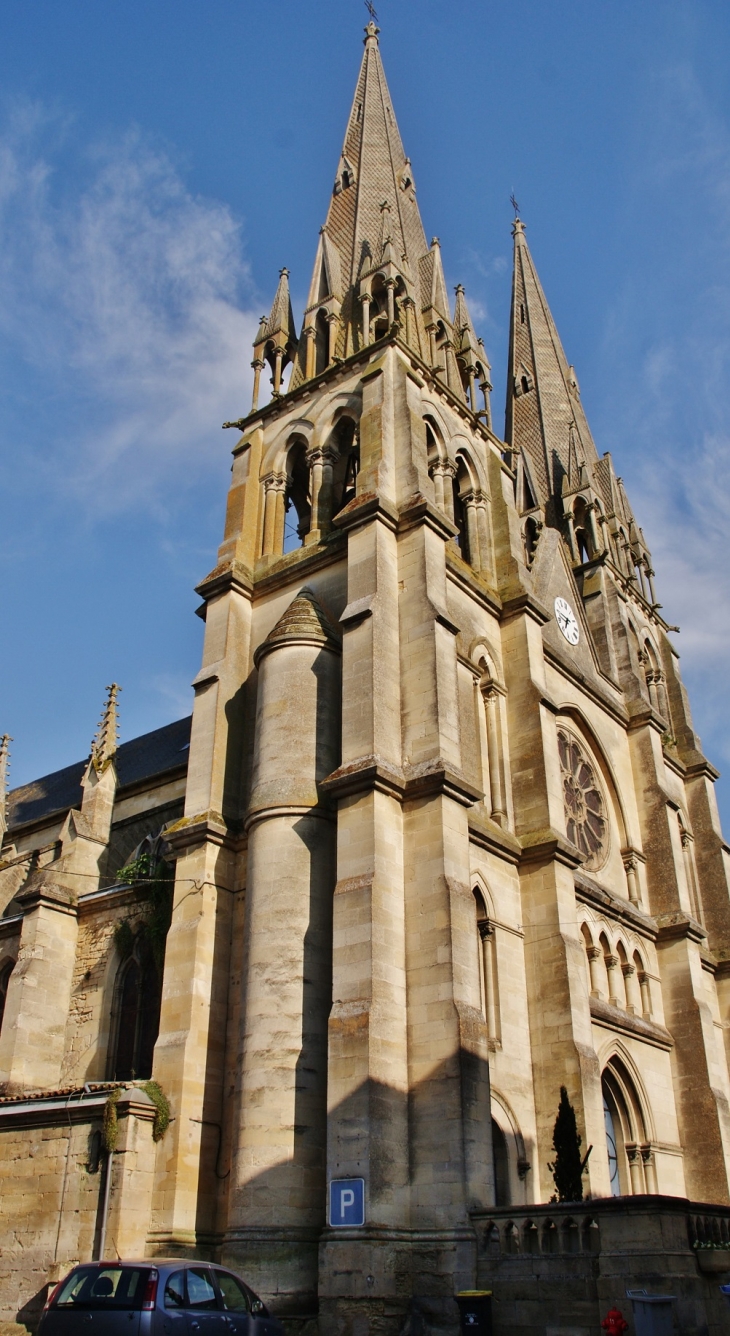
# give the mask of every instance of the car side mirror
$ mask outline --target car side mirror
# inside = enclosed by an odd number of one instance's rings
[[[259,1299],[257,1298],[252,1300],[251,1305],[251,1312],[255,1315],[259,1315],[265,1312],[265,1304]]]

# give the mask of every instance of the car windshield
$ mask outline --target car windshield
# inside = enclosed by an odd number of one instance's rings
[[[149,1269],[119,1265],[114,1266],[86,1266],[75,1269],[62,1286],[52,1307],[67,1309],[141,1309]]]

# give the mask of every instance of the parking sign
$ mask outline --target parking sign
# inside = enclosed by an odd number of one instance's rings
[[[331,1227],[344,1227],[363,1226],[365,1217],[364,1182],[362,1178],[331,1180],[329,1199],[330,1203],[329,1222]]]

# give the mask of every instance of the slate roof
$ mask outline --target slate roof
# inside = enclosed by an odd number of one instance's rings
[[[144,781],[150,781],[187,764],[191,720],[189,716],[122,744],[118,747],[115,758],[120,788]],[[7,801],[7,821],[10,830],[80,806],[82,797],[81,780],[88,763],[86,759],[10,791]]]

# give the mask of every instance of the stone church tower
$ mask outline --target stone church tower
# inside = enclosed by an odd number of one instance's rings
[[[490,365],[459,285],[452,309],[437,239],[428,244],[380,57],[377,28],[371,23],[299,336],[294,325],[286,269],[255,341],[253,409],[238,423],[224,536],[215,569],[198,586],[206,639],[192,718],[117,748],[114,687],[89,761],[9,794],[2,853],[0,1162],[17,1187],[0,1232],[6,1311],[21,1309],[51,1271],[98,1254],[103,1172],[113,1175],[105,1236],[119,1252],[215,1258],[237,1269],[295,1328],[316,1312],[323,1334],[455,1329],[455,1292],[482,1284],[494,1289],[497,1328],[542,1333],[550,1315],[596,1331],[600,1305],[671,1267],[689,1332],[716,1318],[692,1242],[730,1243],[730,1086],[727,1053],[730,965],[730,888],[709,763],[702,753],[655,588],[650,554],[610,455],[598,453],[519,220],[515,224],[505,439],[492,428]],[[565,1086],[587,1156],[583,1203],[552,1204],[553,1127]],[[176,868],[163,970],[156,970],[138,838],[146,858]],[[123,1152],[96,1172],[87,1149],[105,1105],[118,1090]],[[328,1216],[328,1185],[364,1181],[364,1223]],[[170,1127],[154,1142],[149,1075],[170,1102]],[[29,1141],[47,1160],[43,1202],[26,1162]],[[542,1291],[531,1271],[509,1271],[525,1252],[541,1255]],[[270,368],[273,396],[261,407],[262,372]]]

